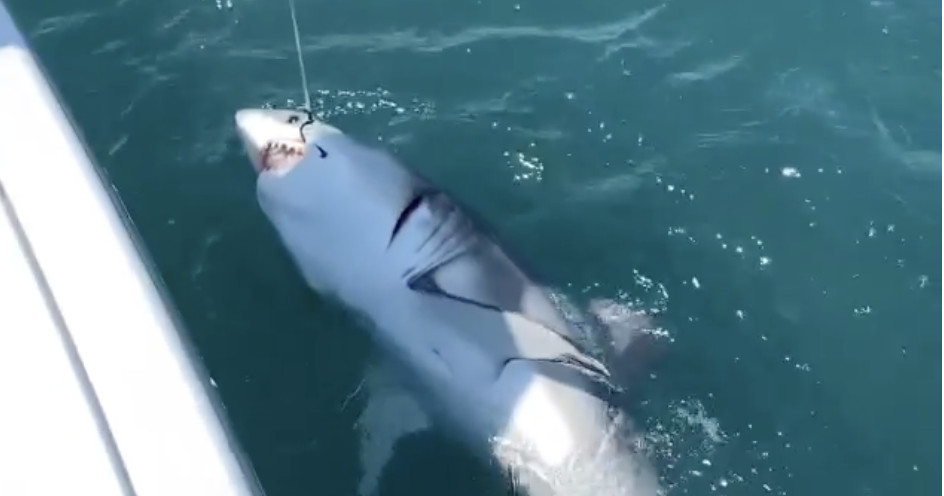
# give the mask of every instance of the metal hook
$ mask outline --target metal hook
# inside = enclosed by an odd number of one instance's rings
[[[307,120],[299,126],[299,131],[301,136],[301,140],[303,143],[307,143],[307,140],[305,136],[304,131],[305,127],[315,122],[315,118],[313,112],[307,108],[299,108],[299,110],[304,112],[307,116]]]

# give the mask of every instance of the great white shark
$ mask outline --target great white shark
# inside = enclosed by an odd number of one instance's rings
[[[379,442],[392,444],[398,435],[426,427],[428,418],[469,445],[473,452],[498,462],[525,493],[534,496],[651,496],[660,492],[655,470],[625,432],[622,413],[608,400],[614,389],[611,371],[587,349],[581,335],[548,294],[471,214],[444,192],[379,148],[369,147],[304,110],[244,109],[235,113],[236,130],[256,172],[256,190],[259,205],[309,286],[359,316],[388,365],[374,378],[387,383],[396,377],[390,416],[416,419]],[[360,487],[363,496],[375,490],[372,482]]]

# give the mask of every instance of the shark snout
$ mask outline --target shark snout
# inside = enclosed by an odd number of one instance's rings
[[[254,109],[238,110],[235,115],[235,122],[237,134],[244,151],[248,156],[254,167],[258,171],[262,169],[262,151],[274,136],[273,132],[267,130],[266,120],[262,111]]]
[[[257,172],[272,170],[287,170],[301,161],[306,151],[306,144],[301,132],[305,114],[297,111],[269,109],[244,109],[237,111],[234,118],[238,137],[245,151]]]

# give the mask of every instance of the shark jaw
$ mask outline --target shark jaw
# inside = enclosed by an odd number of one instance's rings
[[[260,172],[273,172],[283,174],[305,159],[307,147],[305,143],[300,140],[274,140],[267,143],[260,151],[258,161],[258,165]]]

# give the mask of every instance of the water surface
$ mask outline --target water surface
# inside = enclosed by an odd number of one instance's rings
[[[916,495],[937,493],[937,418],[941,295],[941,104],[941,4],[927,1],[636,1],[302,1],[298,4],[310,82],[318,107],[333,124],[388,148],[481,212],[541,273],[574,302],[609,299],[612,311],[643,310],[653,314],[667,334],[668,352],[640,390],[638,420],[645,428],[670,495]],[[11,0],[11,7],[30,36],[102,167],[106,169],[141,232],[212,375],[269,496],[351,495],[359,482],[356,423],[366,398],[352,395],[372,358],[367,339],[347,317],[305,289],[255,205],[251,170],[236,142],[231,118],[236,108],[301,99],[287,4],[274,0],[79,0],[48,2]],[[503,490],[457,446],[429,434],[404,441],[382,480],[384,495],[503,494]]]

